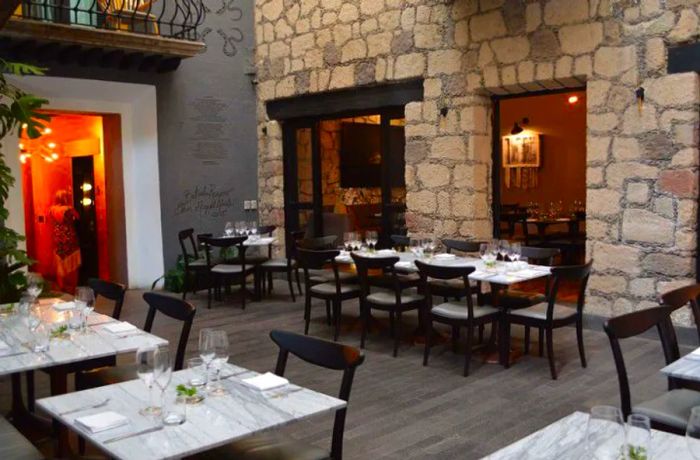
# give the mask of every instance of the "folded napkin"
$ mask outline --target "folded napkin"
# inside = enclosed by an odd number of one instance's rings
[[[398,253],[393,249],[382,249],[377,251],[376,250],[375,254],[383,256],[392,255],[394,255]]]
[[[60,301],[53,304],[53,308],[58,311],[62,311],[71,310],[75,308],[75,302],[70,301],[62,302],[64,301]]]
[[[270,372],[254,377],[241,380],[246,385],[259,390],[264,391],[269,390],[287,385],[290,382],[286,379]]]
[[[128,424],[128,419],[122,415],[112,411],[108,411],[81,417],[75,419],[75,424],[84,429],[92,433],[97,433],[119,427]]]
[[[111,333],[116,334],[132,332],[138,331],[138,328],[132,324],[128,322],[116,322],[105,325],[103,329]]]
[[[451,260],[456,259],[456,255],[455,254],[445,253],[440,253],[442,254],[438,254],[434,255],[434,259],[441,260]]]

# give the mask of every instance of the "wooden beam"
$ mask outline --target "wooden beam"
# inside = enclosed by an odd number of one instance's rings
[[[35,38],[40,37],[44,41],[54,41],[91,48],[98,47],[106,49],[121,49],[170,57],[193,57],[202,51],[205,47],[205,43],[121,31],[90,28],[16,18],[10,18],[0,34],[15,38]],[[1,4],[7,0],[0,0]]]
[[[2,0],[0,3],[0,30],[5,25],[20,4],[22,0]]]

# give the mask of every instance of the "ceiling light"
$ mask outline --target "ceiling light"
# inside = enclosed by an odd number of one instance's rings
[[[25,164],[27,159],[27,155],[25,154],[21,154],[19,158],[21,163],[24,164]]]
[[[24,123],[21,125],[22,129],[26,129],[28,128],[28,124],[26,123]]]
[[[576,104],[579,100],[579,98],[577,95],[573,95],[568,98],[568,103],[574,105],[572,104]]]
[[[25,147],[23,143],[20,142],[19,145],[18,144],[20,150],[24,150]]]

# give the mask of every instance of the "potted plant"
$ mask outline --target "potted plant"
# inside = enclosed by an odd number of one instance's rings
[[[20,241],[24,241],[24,237],[4,224],[10,214],[6,206],[10,190],[14,186],[15,180],[2,152],[2,140],[15,129],[19,132],[24,130],[28,137],[33,138],[39,137],[44,126],[43,122],[49,119],[48,115],[36,112],[48,101],[28,93],[9,82],[6,77],[7,74],[20,76],[27,75],[43,75],[43,69],[26,64],[10,62],[0,59],[0,304],[19,301],[20,294],[26,283],[25,273],[21,269],[31,264],[32,260],[27,255],[26,251],[19,248]]]

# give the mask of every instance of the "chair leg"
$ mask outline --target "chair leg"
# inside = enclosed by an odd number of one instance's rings
[[[271,293],[273,289],[273,279],[272,272],[268,272],[267,278],[268,286],[268,293]]]
[[[396,314],[396,329],[394,339],[394,344],[393,357],[397,357],[398,352],[399,342],[401,338],[401,319],[402,315],[401,311],[397,311]]]
[[[490,349],[493,349],[496,341],[496,335],[498,327],[498,322],[494,320],[491,324],[490,331],[489,339],[487,347]]]
[[[427,366],[429,358],[430,351],[432,338],[432,319],[429,312],[425,321],[425,342],[423,362],[423,366]]]
[[[583,319],[579,318],[576,325],[577,339],[580,358],[582,367],[585,368],[587,367],[587,363],[585,354],[583,338],[582,320]]]
[[[539,351],[539,356],[542,357],[544,356],[544,329],[542,328],[538,328]]]
[[[529,354],[530,346],[530,328],[529,326],[525,326],[524,339],[524,354],[527,355]]]
[[[332,318],[333,316],[331,310],[331,304],[330,300],[326,300],[325,302],[326,306],[326,317],[327,325],[330,326],[334,323],[332,323]]]
[[[465,378],[469,375],[469,371],[472,351],[473,333],[473,327],[469,326],[467,328],[467,343],[465,355],[464,371],[463,374]]]
[[[78,449],[80,456],[84,456],[85,455],[86,445],[85,439],[81,436],[78,436]]]
[[[362,300],[360,300],[360,312],[362,323],[360,348],[364,349],[366,340],[367,333],[369,326],[369,308],[363,304]]]
[[[297,267],[295,270],[295,274],[297,286],[298,287],[299,295],[302,295],[302,290],[300,280],[300,275],[299,270]]]
[[[483,343],[485,326],[483,325],[485,324],[480,324],[478,327],[478,341],[481,345]]]
[[[555,367],[553,345],[553,329],[547,328],[546,332],[547,350],[548,357],[551,375],[553,380],[557,380],[557,375]]]
[[[242,310],[245,310],[246,306],[246,277],[244,273],[242,276],[240,292],[241,292],[241,304]]]
[[[288,272],[287,270],[287,278],[291,296],[294,304],[296,301],[293,283],[292,280],[292,274],[290,269]]]
[[[390,337],[394,338],[395,336],[395,316],[394,311],[390,311],[389,313],[390,327]]]
[[[27,388],[27,407],[30,412],[35,412],[35,400],[36,402],[35,393],[35,388],[34,371],[27,371],[25,375]]]
[[[453,324],[452,329],[451,340],[452,344],[452,348],[455,353],[458,351],[458,342],[460,335],[460,331],[458,326]]]
[[[305,303],[304,318],[305,322],[304,335],[308,335],[309,328],[310,322],[311,300],[311,298],[308,293],[305,297]]]
[[[334,341],[338,341],[340,329],[341,313],[341,304],[340,300],[333,300],[333,306],[334,324],[335,322],[334,331]]]
[[[210,284],[207,289],[207,308],[210,309],[211,309],[212,292],[212,288]]]

